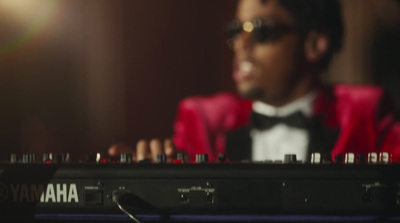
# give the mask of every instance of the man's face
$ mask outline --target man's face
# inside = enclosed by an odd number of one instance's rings
[[[263,3],[261,0],[241,0],[238,5],[236,17],[242,23],[259,19],[266,22],[274,24],[278,27],[293,27],[292,31],[283,32],[277,37],[271,40],[267,40],[261,43],[254,40],[254,32],[241,32],[235,39],[233,44],[235,56],[233,77],[237,85],[238,90],[241,95],[254,98],[276,106],[284,105],[294,99],[302,91],[302,87],[305,60],[304,53],[304,44],[302,38],[295,29],[296,22],[286,9],[275,0],[270,0]]]

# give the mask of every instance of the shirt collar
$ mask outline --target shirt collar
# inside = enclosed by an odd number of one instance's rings
[[[280,107],[276,107],[262,102],[260,101],[256,101],[254,102],[252,107],[253,111],[267,116],[276,117],[282,117],[287,116],[295,112],[300,111],[302,112],[304,116],[309,117],[313,116],[313,103],[317,95],[317,91],[312,91],[298,99],[285,105]]]

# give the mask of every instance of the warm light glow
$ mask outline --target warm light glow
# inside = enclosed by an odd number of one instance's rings
[[[34,48],[34,46],[40,45],[44,39],[43,37],[48,36],[51,34],[60,14],[60,0],[0,0],[0,18],[4,24],[10,27],[14,27],[13,30],[20,30],[18,34],[17,33],[9,34],[14,36],[5,42],[0,42],[0,64],[8,63],[12,60],[14,60],[25,52]]]
[[[14,19],[18,19],[18,20],[26,18],[31,16],[41,10],[41,5],[42,5],[48,2],[45,1],[29,0],[0,0],[0,8],[2,13],[5,13],[14,17]]]
[[[253,23],[248,21],[249,22],[245,22],[243,25],[243,29],[244,31],[249,33],[253,31],[254,30],[254,26]]]

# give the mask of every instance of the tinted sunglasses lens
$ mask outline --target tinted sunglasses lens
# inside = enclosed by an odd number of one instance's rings
[[[233,39],[235,39],[236,36],[240,34],[242,30],[241,23],[237,21],[233,21],[235,22],[231,22],[226,28],[226,32],[228,36],[228,38]]]
[[[258,43],[264,43],[268,41],[272,38],[272,28],[263,24],[261,21],[256,21],[256,22],[252,24],[256,24],[252,31],[251,32],[255,41]],[[228,36],[229,39],[234,40],[240,33],[244,31],[243,28],[243,24],[238,21],[232,21],[226,28],[226,32]]]
[[[266,26],[262,26],[254,29],[253,34],[255,41],[259,43],[263,43],[269,40],[270,40],[271,34],[271,29]]]

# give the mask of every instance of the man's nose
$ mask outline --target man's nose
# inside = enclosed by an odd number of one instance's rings
[[[243,32],[242,33],[238,35],[234,41],[233,48],[236,53],[250,51],[252,50],[254,45],[254,41],[251,33]]]

